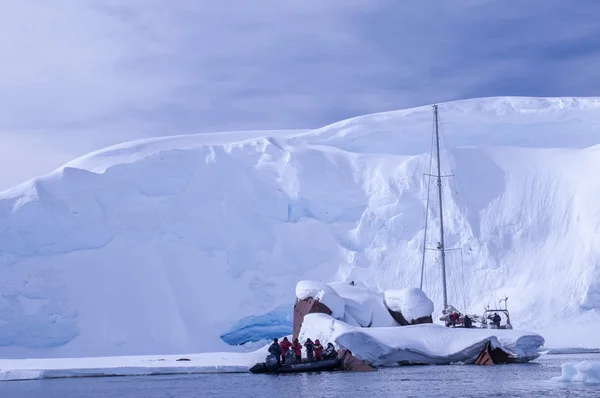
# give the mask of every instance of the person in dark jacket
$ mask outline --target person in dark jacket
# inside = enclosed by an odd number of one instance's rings
[[[338,354],[337,353],[333,344],[332,343],[328,343],[327,346],[326,351],[323,357],[325,360],[332,359],[336,358]]]
[[[467,315],[465,315],[463,323],[465,328],[471,328],[472,326],[472,322],[471,318]]]
[[[299,342],[298,338],[294,339],[291,349],[294,351],[296,358],[297,363],[298,362],[301,362],[302,346]]]
[[[494,313],[493,319],[492,320],[492,324],[496,325],[497,328],[500,328],[501,317],[497,314],[499,313]]]
[[[314,345],[310,338],[308,338],[305,343],[304,345],[306,349],[307,355],[307,360],[310,361],[308,362],[313,361],[313,353]]]
[[[271,345],[268,350],[268,352],[276,357],[277,362],[278,366],[281,366],[281,356],[282,350],[278,342],[278,338],[275,338],[273,343]]]
[[[318,339],[316,339],[313,347],[314,349],[314,353],[315,359],[316,361],[320,361],[322,357],[322,352],[324,348],[320,343]]]
[[[282,363],[285,363],[285,358],[286,354],[289,350],[292,345],[287,338],[288,337],[284,337],[280,345],[282,352],[281,354],[282,358]]]

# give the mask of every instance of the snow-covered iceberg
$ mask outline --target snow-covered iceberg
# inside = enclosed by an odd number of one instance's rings
[[[293,304],[295,283],[302,279],[354,281],[383,290],[419,285],[427,185],[423,177],[430,163],[431,106],[355,117],[310,131],[231,132],[167,137],[126,143],[86,155],[49,174],[0,193],[0,356],[16,358],[159,354],[237,350],[220,338],[254,316],[266,315],[279,306]],[[600,218],[600,181],[595,175],[600,166],[600,98],[523,98],[506,97],[475,99],[439,104],[443,130],[442,172],[456,174],[460,196],[448,188],[446,205],[448,246],[464,248],[448,254],[449,301],[471,314],[506,295],[510,297],[512,324],[517,329],[568,327],[559,334],[543,331],[554,348],[569,346],[600,347],[600,333],[586,333],[600,324],[597,281],[600,277],[600,246],[595,232]],[[345,300],[344,314],[349,324],[393,326],[384,303],[366,296]],[[434,318],[438,320],[441,302],[440,267],[433,261],[426,261],[423,289],[435,304]],[[363,300],[373,303],[371,313],[354,309]],[[259,327],[251,338],[261,338]]]
[[[325,314],[310,314],[305,316],[300,335],[301,341],[307,338],[318,339],[322,342],[331,342],[339,347],[349,349],[355,357],[377,366],[391,366],[401,364],[430,364],[473,363],[489,343],[491,349],[500,349],[510,356],[516,362],[527,362],[540,356],[538,349],[544,344],[544,339],[537,334],[512,330],[448,328],[437,324],[423,324],[398,327],[383,327],[365,328],[352,326]]]

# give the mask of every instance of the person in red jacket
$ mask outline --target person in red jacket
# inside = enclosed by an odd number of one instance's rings
[[[285,356],[286,354],[289,350],[292,345],[287,338],[288,337],[284,337],[282,341],[280,342],[280,346],[282,350],[282,358],[284,364],[285,362]]]
[[[315,359],[316,361],[320,361],[322,357],[323,346],[320,343],[318,339],[316,341],[315,339],[314,347],[313,345]]]
[[[298,338],[296,338],[293,343],[291,347],[295,354],[297,362],[302,362],[301,356],[302,350],[302,346],[299,342]]]

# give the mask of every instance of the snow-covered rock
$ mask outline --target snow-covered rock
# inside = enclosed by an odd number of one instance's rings
[[[434,306],[432,302],[420,288],[406,288],[404,289],[394,289],[386,290],[384,293],[386,305],[393,311],[400,312],[408,322],[421,318],[431,316],[434,310]]]
[[[363,286],[356,286],[345,283],[335,282],[327,284],[325,283],[307,280],[297,282],[296,291],[296,299],[301,300],[311,297],[317,299],[332,310],[332,316],[349,324],[357,326],[366,327],[396,326],[398,325],[390,314],[384,303],[384,299],[382,294]]]
[[[562,364],[562,372],[561,376],[552,379],[556,381],[569,382],[579,382],[593,384],[600,384],[600,362],[594,361],[583,361],[581,362],[573,362]]]
[[[236,350],[219,338],[243,318],[268,314],[278,306],[293,304],[297,280],[356,281],[376,292],[418,285],[420,277],[424,209],[427,197],[425,173],[429,172],[432,119],[431,106],[357,117],[314,130],[204,134],[137,141],[101,150],[73,161],[58,170],[0,194],[0,357],[135,355]],[[443,135],[442,173],[457,175],[444,186],[447,246],[464,248],[447,254],[448,301],[465,313],[478,313],[507,294],[514,329],[556,327],[558,318],[567,325],[600,325],[596,283],[600,274],[600,201],[600,179],[595,177],[600,165],[600,98],[485,98],[440,104]],[[441,275],[432,250],[427,252],[423,290],[435,305],[434,320],[441,311]],[[554,349],[583,343],[568,331],[552,341]],[[363,325],[370,316],[345,303],[345,317]],[[587,348],[600,347],[600,336],[587,333]],[[431,205],[430,232],[437,229],[437,208]],[[378,306],[371,306],[373,323],[376,317],[386,318]],[[426,247],[435,247],[436,235],[426,238]]]
[[[332,312],[332,316],[333,316],[339,319],[343,318],[345,313],[345,304],[343,299],[339,296],[335,290],[325,283],[307,280],[303,280],[298,282],[296,286],[296,298],[300,300],[311,298],[318,300],[329,308]]]
[[[493,348],[500,348],[523,362],[539,357],[538,349],[543,345],[545,339],[537,334],[513,330],[448,328],[437,324],[423,324],[400,327],[384,327],[368,328],[354,327],[325,314],[310,314],[305,317],[299,338],[303,341],[307,338],[319,339],[322,344],[330,342],[337,346],[351,350],[354,356],[362,360],[366,360],[376,366],[394,366],[400,364],[432,364],[473,363],[489,341]]]

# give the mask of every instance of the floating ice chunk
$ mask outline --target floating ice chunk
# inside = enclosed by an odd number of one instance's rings
[[[433,313],[434,309],[433,303],[420,288],[407,288],[406,289],[388,290],[384,293],[386,305],[393,311],[400,312],[406,320],[410,322],[416,319],[429,316]]]
[[[600,384],[600,361],[584,361],[580,362],[573,362],[562,364],[562,375],[558,377],[554,377],[552,380],[566,382],[581,382],[591,384]]]

